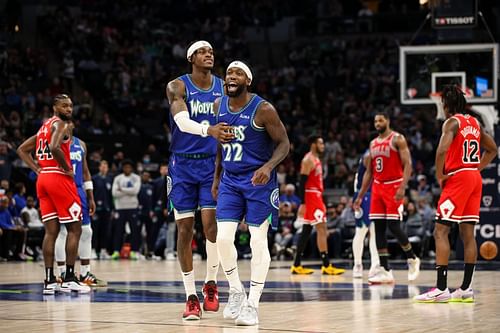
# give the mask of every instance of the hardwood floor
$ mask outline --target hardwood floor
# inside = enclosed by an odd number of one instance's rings
[[[95,289],[92,294],[76,296],[64,294],[46,297],[41,294],[43,271],[41,263],[0,263],[0,325],[2,333],[11,332],[211,332],[364,332],[443,332],[448,331],[465,332],[496,332],[500,326],[500,273],[492,263],[486,264],[477,269],[474,279],[476,304],[415,304],[410,297],[433,286],[435,277],[434,270],[423,270],[416,283],[408,284],[406,270],[395,270],[396,286],[367,286],[366,277],[362,280],[353,280],[351,269],[341,276],[321,276],[318,269],[314,274],[307,276],[290,275],[289,268],[290,263],[281,261],[272,262],[259,310],[260,325],[256,327],[236,327],[232,321],[222,319],[222,309],[227,299],[227,281],[220,270],[219,275],[221,310],[214,314],[204,313],[202,320],[194,322],[183,322],[181,318],[185,297],[176,261],[102,261],[93,263],[93,270],[98,277],[109,281],[108,287]],[[201,290],[204,274],[205,262],[195,261],[195,273],[197,280],[197,289]],[[248,290],[248,281],[250,277],[250,261],[241,261],[240,274]],[[449,271],[449,287],[456,287],[461,283],[462,271]],[[308,262],[311,267],[317,267],[314,262]],[[347,262],[339,264],[349,266]]]

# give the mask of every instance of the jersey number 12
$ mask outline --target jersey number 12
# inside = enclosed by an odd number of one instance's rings
[[[466,164],[474,163],[478,163],[480,162],[479,153],[479,145],[478,141],[474,140],[465,140],[463,144],[463,162]]]

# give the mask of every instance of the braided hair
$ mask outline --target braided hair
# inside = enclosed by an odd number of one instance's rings
[[[443,106],[449,110],[447,111],[451,114],[462,113],[466,113],[465,107],[467,102],[466,103],[465,95],[459,87],[455,85],[445,85],[442,94],[442,98]]]
[[[64,99],[69,99],[70,97],[66,94],[59,94],[55,96],[54,95],[53,101],[53,105],[54,105],[58,104],[56,103]]]

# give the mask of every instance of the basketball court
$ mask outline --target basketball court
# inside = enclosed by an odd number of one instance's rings
[[[415,283],[408,284],[406,267],[402,261],[394,263],[396,285],[368,286],[366,272],[364,279],[353,280],[351,270],[340,276],[323,276],[316,272],[310,276],[289,275],[290,262],[273,260],[259,310],[260,324],[256,327],[236,327],[232,321],[222,319],[222,308],[215,314],[204,314],[201,321],[183,322],[181,318],[185,300],[184,290],[176,261],[102,261],[92,264],[96,275],[110,282],[107,288],[94,288],[90,295],[57,294],[53,296],[42,296],[43,269],[40,263],[4,263],[0,272],[0,325],[2,332],[160,332],[330,332],[425,332],[448,331],[495,332],[500,324],[497,313],[500,309],[500,273],[497,262],[483,262],[478,265],[473,284],[476,294],[476,303],[422,304],[414,303],[411,298],[435,285],[435,272],[431,263],[425,263],[423,271]],[[460,285],[462,278],[462,265],[457,262],[450,266],[449,287],[454,288]],[[219,274],[220,301],[223,307],[227,301],[228,285],[220,269]],[[250,275],[250,261],[240,261],[240,274],[247,288]],[[198,291],[201,287],[205,262],[195,261]],[[306,266],[319,269],[319,262],[307,262]],[[344,261],[338,265],[350,269],[351,263]]]

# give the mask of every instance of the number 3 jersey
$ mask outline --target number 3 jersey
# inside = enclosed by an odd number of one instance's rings
[[[446,174],[454,173],[462,169],[477,169],[480,161],[480,142],[481,130],[477,119],[469,115],[457,114],[452,117],[457,121],[459,126],[456,134],[447,152],[445,161],[444,172]]]
[[[44,122],[42,126],[37,133],[36,148],[36,156],[38,164],[42,169],[62,169],[58,163],[53,157],[50,151],[49,144],[51,141],[52,131],[51,133],[53,124],[57,121],[61,121],[60,117],[54,116]],[[70,137],[65,138],[61,144],[61,149],[64,154],[65,159],[68,166],[72,165],[71,164],[70,155]]]
[[[232,126],[235,135],[235,139],[228,143],[222,144],[222,166],[224,170],[234,174],[239,174],[251,172],[256,170],[266,163],[271,157],[274,149],[274,143],[265,128],[256,125],[254,119],[256,113],[261,103],[266,101],[258,96],[253,94],[249,102],[238,112],[232,112],[229,107],[229,97],[224,95],[221,99],[217,116],[217,122],[224,122]]]
[[[373,178],[375,182],[384,183],[401,179],[403,176],[403,168],[399,153],[399,151],[394,147],[393,140],[398,133],[393,130],[390,135],[382,139],[378,137],[372,140],[370,144],[371,166],[372,168]]]

